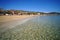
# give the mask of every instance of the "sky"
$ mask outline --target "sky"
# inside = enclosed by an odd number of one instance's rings
[[[19,10],[31,11],[40,12],[60,12],[60,0],[0,0],[0,8],[7,9],[5,10],[9,9],[10,11],[10,9]]]

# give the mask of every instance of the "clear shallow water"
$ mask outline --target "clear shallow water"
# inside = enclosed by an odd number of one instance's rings
[[[1,34],[0,35],[0,39],[3,40],[60,40],[60,16],[38,16],[36,17],[35,17],[32,19],[23,24],[19,25],[16,27],[12,29],[8,30],[5,32]],[[9,35],[9,36],[8,37],[8,35]]]

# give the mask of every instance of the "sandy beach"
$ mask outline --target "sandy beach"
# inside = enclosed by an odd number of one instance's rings
[[[19,15],[21,16],[17,15],[12,15],[14,16],[0,16],[0,22],[6,22],[15,20],[22,19],[33,17],[35,15]]]
[[[19,16],[16,15],[12,16],[0,16],[0,32],[3,32],[7,30],[17,26],[18,25],[22,24],[29,20],[33,17],[35,16],[33,15],[23,15]]]

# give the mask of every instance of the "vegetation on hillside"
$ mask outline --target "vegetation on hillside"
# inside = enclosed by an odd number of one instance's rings
[[[51,12],[47,13],[41,12],[35,12],[29,11],[17,10],[11,10],[13,9],[9,10],[5,10],[2,8],[0,8],[0,15],[7,15],[5,14],[12,15],[60,15],[60,13],[56,12]]]

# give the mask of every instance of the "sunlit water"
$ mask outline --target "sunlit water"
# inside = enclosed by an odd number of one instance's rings
[[[35,17],[32,19],[23,24],[19,25],[16,27],[12,29],[8,30],[5,32],[1,34],[0,35],[0,39],[3,40],[60,40],[60,16],[38,16],[36,17]]]

